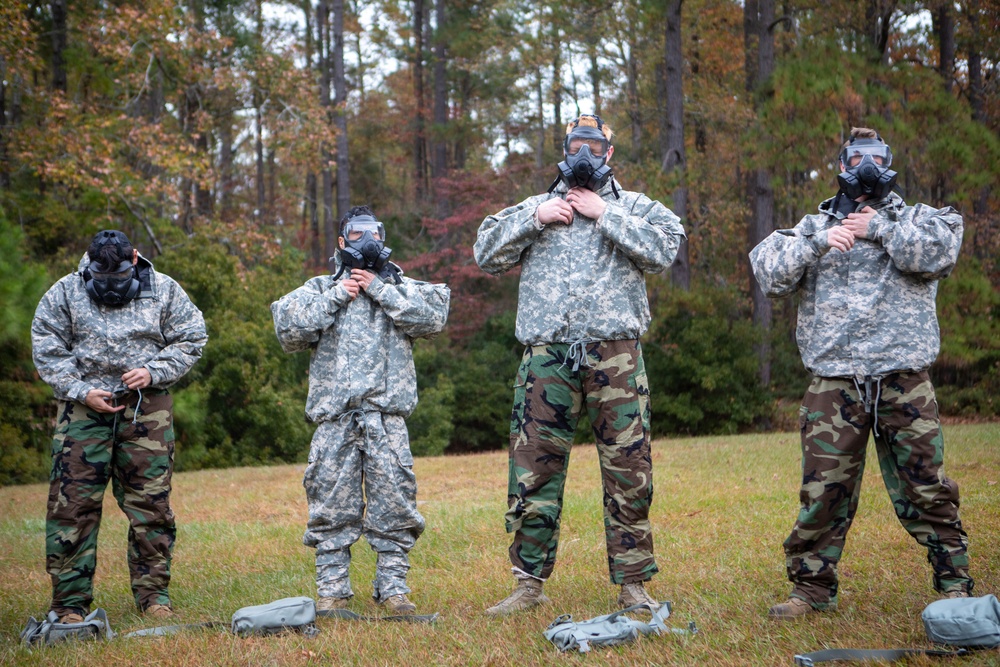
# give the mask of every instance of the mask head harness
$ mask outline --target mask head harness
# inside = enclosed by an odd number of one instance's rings
[[[892,161],[892,154],[888,145],[884,143],[881,137],[876,134],[876,138],[852,138],[839,155],[839,159],[845,169],[837,177],[841,191],[852,200],[865,195],[876,200],[886,198],[895,185],[898,173],[888,168]]]
[[[113,307],[123,306],[135,298],[140,290],[137,268],[133,261],[133,249],[129,240],[122,232],[115,230],[105,230],[96,235],[88,251],[92,261],[82,274],[87,293],[94,302]],[[99,253],[99,249],[109,244],[116,246],[116,257],[123,258],[116,265],[105,258],[104,262],[92,258]]]
[[[339,279],[344,273],[356,268],[370,271],[391,282],[399,284],[399,271],[389,260],[392,250],[385,246],[385,229],[384,224],[371,215],[361,214],[346,220],[342,229],[341,236],[344,240],[344,247],[340,250],[341,266],[333,280]]]
[[[596,120],[597,127],[579,125],[581,116],[574,123],[574,127],[564,139],[564,161],[558,163],[559,175],[547,191],[552,192],[560,181],[565,182],[568,188],[581,187],[597,192],[614,176],[611,168],[606,164],[610,146],[610,142],[603,132],[604,122],[599,116],[588,116]],[[618,196],[617,189],[612,182],[616,197]]]

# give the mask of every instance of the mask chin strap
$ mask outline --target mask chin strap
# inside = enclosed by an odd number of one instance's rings
[[[549,194],[553,193],[560,182],[564,180],[562,173],[560,173],[551,184],[547,190]],[[617,186],[613,175],[610,179],[613,194],[616,200],[622,199],[621,198],[620,192]]]

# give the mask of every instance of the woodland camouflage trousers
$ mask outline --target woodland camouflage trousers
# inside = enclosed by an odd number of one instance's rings
[[[872,384],[867,394],[873,409],[871,413],[865,410],[866,387],[849,379],[815,377],[809,386],[800,409],[803,481],[800,494],[800,511],[793,529],[784,544],[788,576],[794,587],[792,594],[820,609],[832,607],[837,603],[838,580],[837,566],[858,505],[869,433],[873,431],[883,480],[899,521],[915,540],[927,549],[937,592],[971,591],[973,582],[968,573],[967,538],[958,515],[959,493],[957,484],[945,476],[943,468],[944,445],[933,386],[926,372],[891,374]]]
[[[585,360],[579,343],[575,361],[569,344],[551,344],[526,347],[517,375],[510,430],[508,508],[505,518],[507,531],[515,534],[509,553],[513,566],[534,577],[548,579],[555,563],[566,474],[572,442],[581,410],[586,407],[597,443],[604,493],[604,519],[610,578],[613,583],[622,584],[648,580],[657,570],[653,555],[653,542],[648,515],[653,493],[649,435],[649,390],[638,340],[586,343]]]
[[[129,407],[117,414],[98,413],[77,402],[60,402],[52,448],[53,457],[47,508],[46,532],[47,570],[52,577],[53,593],[51,609],[60,615],[73,611],[86,613],[90,607],[104,492],[110,479],[116,501],[130,522],[127,555],[133,594],[140,611],[153,604],[169,604],[168,591],[171,555],[176,533],[173,513],[169,504],[174,453],[174,434],[172,424],[172,397],[164,390],[146,389],[134,425],[132,421],[138,396],[132,391],[120,401]]]

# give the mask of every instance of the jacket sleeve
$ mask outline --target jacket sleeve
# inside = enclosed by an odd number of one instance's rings
[[[433,337],[444,329],[448,317],[450,301],[450,290],[446,284],[434,284],[404,278],[402,283],[397,285],[388,284],[376,276],[367,292],[397,326],[410,338]]]
[[[535,213],[538,206],[547,197],[536,196],[484,219],[479,229],[474,247],[474,256],[481,269],[492,275],[501,275],[520,263],[523,251],[531,245],[540,234],[541,228],[535,224]]]
[[[204,318],[201,312],[193,303],[180,285],[173,280],[161,274],[160,279],[165,283],[167,299],[161,320],[161,331],[167,345],[152,359],[144,364],[151,376],[151,385],[162,388],[172,385],[188,372],[201,356],[208,338]]]
[[[686,237],[679,217],[658,201],[651,200],[645,195],[640,194],[628,209],[618,201],[608,201],[605,212],[595,223],[599,231],[619,249],[644,273],[661,273],[673,263],[680,245]]]
[[[288,353],[296,352],[308,349],[318,341],[322,332],[334,323],[337,311],[351,300],[345,288],[338,282],[325,287],[322,278],[315,278],[308,281],[304,285],[271,304],[271,308],[276,334],[282,349]]]
[[[872,218],[869,224],[868,236],[881,243],[897,268],[902,272],[930,280],[943,278],[950,274],[956,264],[961,246],[964,229],[963,217],[952,206],[936,209],[920,204],[904,208],[897,214],[891,212],[887,215],[881,213]]]
[[[829,249],[826,230],[811,232],[805,217],[795,228],[775,230],[750,252],[750,262],[753,273],[763,292],[769,297],[781,297],[790,295],[797,291],[807,269],[815,264]]]
[[[93,388],[82,381],[76,358],[72,348],[72,319],[64,283],[60,281],[46,292],[36,309],[31,328],[32,350],[34,363],[41,379],[52,387],[56,396],[65,396],[72,400],[83,402],[88,392]]]

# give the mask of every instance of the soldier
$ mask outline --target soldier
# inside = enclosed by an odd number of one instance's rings
[[[303,542],[315,548],[319,610],[346,608],[353,594],[349,579],[350,549],[363,533],[377,557],[373,598],[393,614],[414,614],[416,607],[407,597],[408,554],[426,525],[416,506],[416,484],[405,421],[417,404],[415,369],[412,354],[412,339],[437,335],[445,327],[451,294],[447,286],[404,278],[400,268],[388,260],[391,250],[385,246],[385,229],[367,206],[352,207],[340,224],[338,274],[315,277],[271,305],[277,337],[286,353],[311,349],[307,417],[317,423],[303,480],[310,514]]]
[[[611,128],[597,116],[582,115],[567,126],[559,178],[548,191],[484,219],[474,248],[476,261],[483,270],[495,276],[521,265],[516,336],[526,346],[516,378],[510,428],[507,533],[515,533],[509,553],[517,586],[510,596],[485,611],[493,616],[523,610],[549,601],[541,589],[554,568],[565,479],[572,441],[581,410],[586,407],[597,443],[603,476],[605,529],[611,583],[622,586],[618,601],[623,607],[641,603],[659,607],[643,586],[657,571],[648,515],[653,493],[649,435],[649,392],[639,340],[651,321],[643,274],[663,272],[672,262],[685,235],[676,215],[644,194],[619,190],[608,163],[613,153]]]
[[[788,578],[794,584],[789,600],[769,608],[770,618],[785,619],[836,609],[838,586],[837,566],[857,507],[870,432],[874,435],[882,475],[899,521],[917,542],[927,549],[935,590],[948,597],[967,597],[974,586],[968,571],[967,538],[959,517],[959,489],[943,470],[943,443],[935,394],[927,370],[938,354],[940,340],[935,308],[937,282],[953,271],[963,237],[963,219],[952,207],[909,206],[891,190],[897,174],[889,169],[893,153],[874,129],[854,128],[840,153],[839,193],[819,205],[819,213],[805,216],[795,228],[775,231],[750,252],[753,271],[763,291],[772,298],[799,293],[797,340],[804,366],[814,376],[799,411],[803,478],[798,519],[784,545]]]
[[[81,622],[90,609],[104,491],[110,479],[116,500],[129,521],[128,560],[133,594],[139,610],[159,620],[173,615],[168,592],[171,558],[176,533],[174,516],[169,503],[174,454],[172,398],[166,389],[184,375],[200,357],[207,338],[203,316],[173,279],[154,270],[150,261],[140,255],[121,231],[106,230],[96,234],[76,272],[61,279],[41,298],[32,325],[33,358],[40,377],[51,386],[59,403],[52,449],[53,458],[46,521],[46,563],[53,585],[51,608],[63,623]]]

